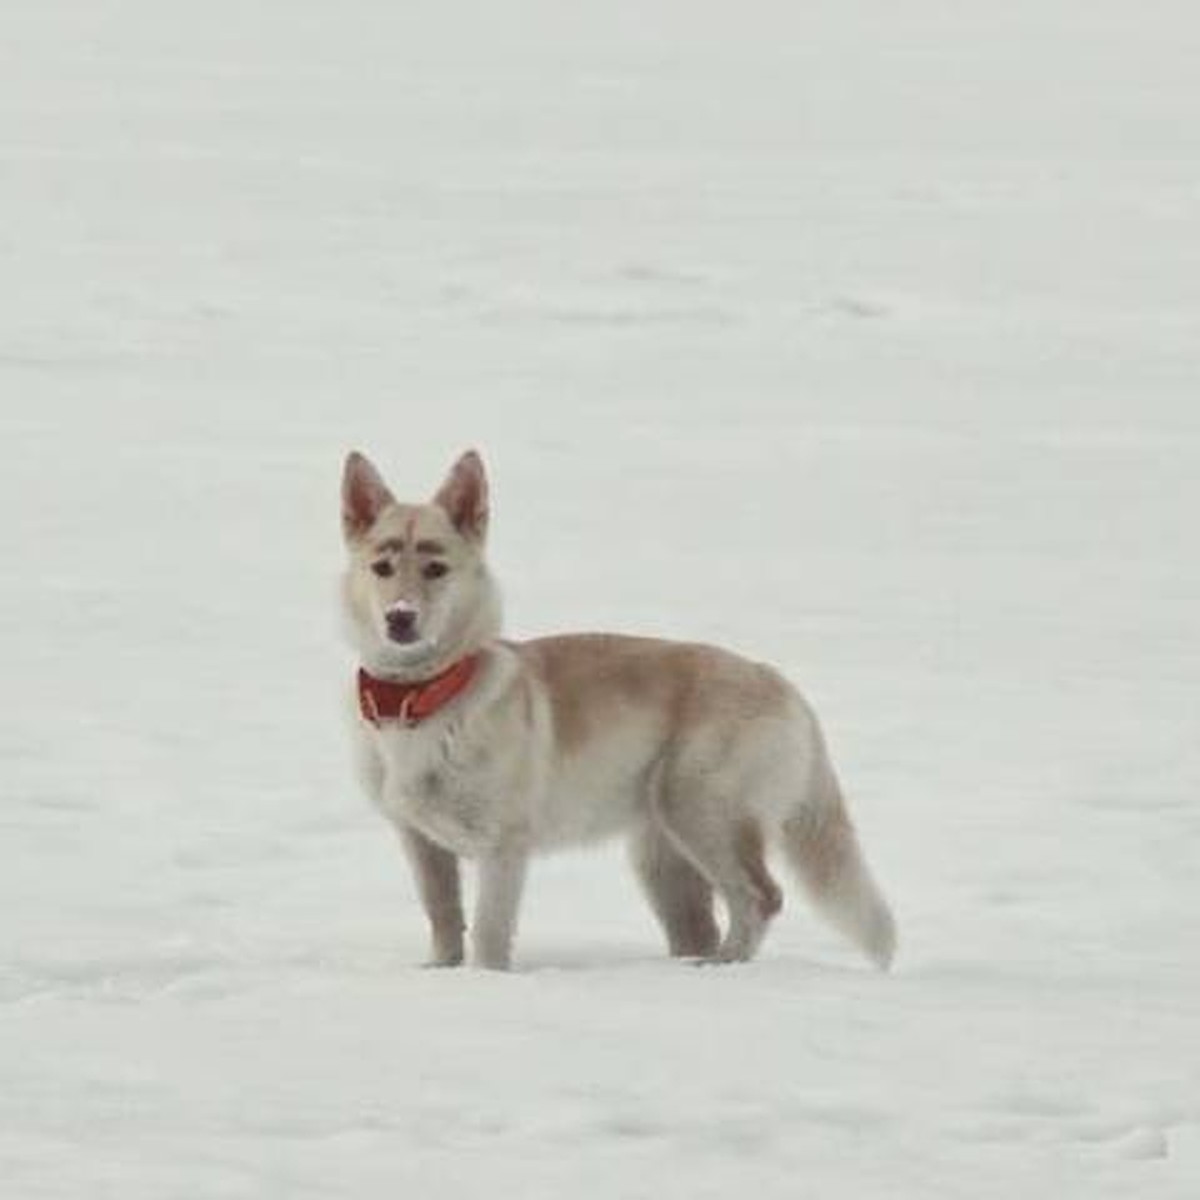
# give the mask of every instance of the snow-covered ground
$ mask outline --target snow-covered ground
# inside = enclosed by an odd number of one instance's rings
[[[8,0],[0,10],[0,546],[0,1195],[7,1198],[520,1197],[1190,1197],[1200,1193],[1200,561],[1200,22],[1193,3],[1087,0],[479,5],[127,0]],[[351,783],[339,706],[351,663],[334,614],[339,460],[351,444],[372,451],[402,491],[422,493],[465,444],[481,446],[494,472],[496,558],[515,635],[592,626],[718,640],[784,665],[821,710],[874,863],[900,914],[903,949],[893,976],[872,974],[792,892],[758,963],[708,972],[670,963],[616,848],[543,861],[530,883],[516,974],[419,971],[425,936],[397,846]]]

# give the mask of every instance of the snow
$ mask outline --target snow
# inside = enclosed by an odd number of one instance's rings
[[[522,1196],[1195,1197],[1200,1181],[1197,679],[1200,257],[1200,22],[1188,3],[871,4],[435,5],[38,0],[0,13],[0,493],[7,508],[0,599],[6,716],[0,735],[0,1190],[5,1197],[230,1197]],[[352,663],[335,618],[338,470],[349,446],[372,452],[402,495],[424,495],[465,445],[481,446],[494,475],[494,554],[515,635],[594,627],[716,640],[783,665],[821,711],[873,863],[901,919],[897,970],[879,977],[811,916],[795,889],[754,965],[703,971],[668,962],[617,847],[548,859],[533,872],[514,975],[419,971],[425,938],[398,846],[353,787],[340,709]]]

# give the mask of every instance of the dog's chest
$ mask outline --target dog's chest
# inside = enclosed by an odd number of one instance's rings
[[[413,826],[435,841],[460,854],[476,853],[490,842],[495,829],[495,814],[489,799],[495,790],[489,786],[489,762],[449,731],[434,735],[423,730],[402,727],[382,732],[379,740],[384,766],[384,784],[380,801],[387,816]]]

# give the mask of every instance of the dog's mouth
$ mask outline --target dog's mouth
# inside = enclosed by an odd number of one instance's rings
[[[436,652],[436,642],[415,630],[403,630],[393,631],[388,629],[385,642],[394,661],[411,665],[418,664]]]

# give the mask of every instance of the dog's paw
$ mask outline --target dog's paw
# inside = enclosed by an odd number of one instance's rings
[[[464,964],[464,949],[460,946],[446,948],[435,946],[432,951],[430,957],[421,966],[426,969],[434,969],[458,967]]]

